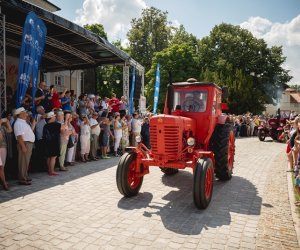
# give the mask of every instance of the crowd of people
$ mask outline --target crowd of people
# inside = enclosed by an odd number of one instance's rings
[[[129,114],[127,100],[122,96],[119,100],[114,93],[111,98],[96,96],[92,94],[81,94],[78,98],[67,89],[59,93],[53,84],[48,90],[46,82],[41,82],[34,98],[30,96],[28,91],[23,101],[22,106],[9,113],[4,114],[0,121],[0,181],[4,190],[9,190],[5,177],[16,178],[20,185],[31,185],[32,180],[28,174],[29,170],[47,171],[49,176],[58,176],[57,168],[61,171],[68,171],[68,167],[73,165],[77,161],[85,162],[118,157],[123,154],[127,146],[136,146],[135,136],[141,136],[144,145],[150,146],[149,119],[148,115],[143,117],[137,113]]]
[[[290,168],[294,173],[294,178],[295,188],[299,196],[300,196],[300,148],[300,116],[296,116],[293,120],[288,121],[288,123],[289,124],[285,125],[290,127],[289,132],[289,139],[287,142],[287,147],[286,152],[289,162]],[[300,207],[300,202],[297,202],[296,205]]]
[[[0,182],[4,190],[9,189],[6,179],[7,174],[10,178],[17,178],[20,185],[31,185],[32,181],[28,174],[29,170],[47,171],[49,176],[58,176],[57,168],[61,171],[68,171],[68,167],[74,165],[77,160],[81,162],[96,161],[113,157],[118,157],[123,154],[127,146],[136,146],[136,136],[141,136],[143,143],[150,149],[149,115],[142,117],[137,113],[129,114],[127,100],[122,96],[119,100],[114,93],[111,98],[96,96],[92,94],[81,94],[78,98],[67,89],[59,93],[53,84],[48,90],[46,82],[41,82],[34,98],[27,92],[21,107],[14,110],[10,113],[5,113],[0,120]],[[291,167],[295,173],[296,188],[300,196],[300,117],[291,111],[289,117],[284,117],[289,118],[291,127],[287,150],[287,154]],[[247,113],[243,115],[229,115],[234,128],[235,138],[242,137],[257,136],[260,123],[268,118]]]

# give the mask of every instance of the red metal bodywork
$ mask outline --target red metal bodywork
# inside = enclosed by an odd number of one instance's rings
[[[179,169],[183,169],[189,167],[194,170],[198,159],[205,157],[210,158],[215,166],[213,153],[208,146],[212,135],[217,124],[224,124],[228,117],[222,114],[221,108],[222,104],[221,99],[222,91],[219,87],[212,83],[185,83],[177,83],[173,85],[174,89],[185,89],[192,92],[198,90],[207,92],[207,100],[205,112],[189,112],[174,109],[170,110],[167,105],[168,99],[166,102],[163,115],[153,116],[150,120],[150,138],[151,150],[147,149],[141,142],[137,147],[129,147],[128,150],[136,151],[137,155],[135,163],[136,175],[141,176],[149,173],[149,166],[154,166]],[[187,146],[187,139],[193,136],[196,140],[195,146]]]

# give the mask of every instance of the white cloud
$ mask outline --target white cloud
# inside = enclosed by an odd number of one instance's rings
[[[143,9],[147,7],[144,0],[84,0],[82,8],[77,10],[76,13],[77,15],[74,22],[82,26],[86,24],[92,24],[99,23],[103,25],[105,30],[108,35],[108,40],[113,41],[121,39],[121,40],[125,39],[127,33],[130,27],[130,23],[132,19],[138,17]]]
[[[283,54],[287,57],[285,64],[282,66],[290,71],[290,75],[294,77],[290,83],[293,84],[300,84],[300,26],[300,14],[289,22],[283,23],[273,23],[266,19],[259,17],[252,17],[247,21],[239,25],[243,28],[247,29],[252,32],[253,35],[259,38],[263,38],[267,42],[269,46],[274,46],[274,45],[283,47]]]

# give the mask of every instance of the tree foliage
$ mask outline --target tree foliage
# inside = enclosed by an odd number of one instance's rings
[[[143,9],[141,17],[137,19],[135,17],[131,22],[132,27],[127,34],[129,42],[129,50],[131,56],[145,67],[146,71],[151,68],[151,64],[152,58],[155,52],[159,52],[168,47],[169,43],[170,35],[170,29],[168,26],[167,16],[167,12],[163,12],[153,7]]]
[[[87,24],[83,26],[86,30],[87,29],[101,37],[107,40],[107,33],[106,33],[103,25],[101,24]]]
[[[164,103],[166,96],[166,92],[168,83],[173,82],[177,82],[184,81],[189,78],[194,76],[198,72],[196,68],[197,62],[195,55],[193,51],[192,47],[184,43],[185,44],[175,44],[167,48],[160,52],[155,53],[152,61],[152,65],[151,69],[147,72],[146,79],[148,80],[148,84],[146,87],[146,92],[147,102],[151,108],[153,107],[153,101],[155,80],[157,63],[161,64],[160,65],[160,77],[161,75],[160,84],[160,88],[158,108],[159,110],[163,110]]]
[[[285,58],[282,53],[282,48],[275,46],[268,48],[266,42],[262,39],[257,39],[248,31],[239,27],[224,23],[214,27],[209,36],[202,39],[199,44],[199,62],[201,69],[201,79],[206,80],[213,81],[222,86],[225,85],[229,87],[229,96],[228,101],[231,112],[240,113],[248,111],[258,113],[264,110],[264,103],[275,103],[278,98],[277,93],[283,89],[291,78],[288,74],[288,71],[282,68]]]

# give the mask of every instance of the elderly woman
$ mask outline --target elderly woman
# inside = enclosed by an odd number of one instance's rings
[[[66,122],[63,122],[68,120],[70,116],[70,113],[66,113],[65,121],[64,118],[64,114],[62,111],[58,111],[57,114],[57,122],[61,124],[61,133],[60,144],[60,148],[59,165],[60,171],[66,171],[69,169],[65,168],[64,164],[67,148],[69,137],[72,132],[70,132],[68,126]]]
[[[49,176],[54,176],[58,175],[55,171],[55,167],[56,159],[60,154],[60,139],[61,127],[61,123],[56,122],[56,115],[52,111],[48,113],[47,112],[46,119],[47,124],[44,126],[43,131],[43,137],[45,144],[45,151],[47,159],[48,173]]]
[[[113,123],[114,137],[115,138],[114,145],[114,154],[117,158],[118,154],[117,151],[120,145],[120,143],[122,136],[122,126],[120,117],[120,113],[116,112],[115,115],[115,119]]]
[[[73,121],[73,116],[71,115],[66,116],[65,122],[68,128],[69,133],[70,133],[68,142],[67,149],[65,165],[73,166],[74,165],[73,161],[73,157],[75,148],[75,144],[77,141],[78,135],[75,130],[75,129],[71,123],[72,119]]]
[[[90,142],[91,130],[88,118],[86,114],[83,114],[82,117],[82,121],[80,127],[80,136],[81,154],[81,160],[82,162],[86,162],[89,161],[88,154],[89,156],[90,148]]]
[[[11,133],[12,131],[12,129],[9,121],[7,118],[4,118],[0,119],[0,180],[4,190],[9,190],[7,183],[6,184],[4,169],[6,161],[7,152],[6,133]]]

